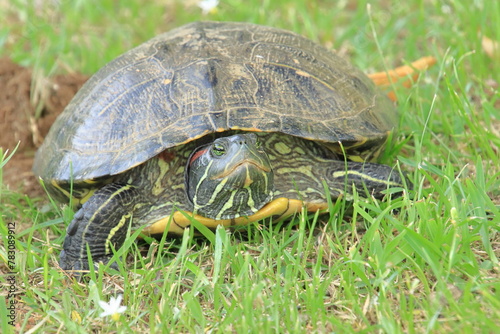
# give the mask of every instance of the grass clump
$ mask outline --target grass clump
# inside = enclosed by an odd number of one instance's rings
[[[28,7],[19,2],[0,2],[0,36],[1,54],[49,75],[74,71],[91,74],[121,53],[159,33],[191,21],[208,19],[252,22],[290,29],[334,49],[367,72],[382,71],[430,54],[436,57],[439,64],[422,75],[410,89],[395,87],[401,119],[400,128],[382,159],[389,164],[397,158],[413,185],[401,198],[380,202],[369,199],[333,202],[328,216],[299,215],[289,223],[273,225],[267,222],[234,232],[219,229],[202,239],[192,237],[192,230],[179,239],[148,240],[152,245],[138,244],[129,239],[120,255],[126,260],[116,272],[93,271],[87,284],[68,279],[56,265],[66,228],[74,212],[10,190],[0,184],[0,239],[2,302],[17,301],[15,327],[10,326],[8,309],[0,308],[1,332],[204,332],[357,332],[495,332],[500,325],[500,227],[500,109],[498,52],[491,56],[483,50],[484,37],[500,42],[500,6],[495,0],[469,3],[415,0],[397,4],[378,2],[367,9],[366,2],[244,1],[221,1],[215,10],[203,16],[195,1],[115,2],[117,1],[41,2]],[[118,318],[100,317],[99,301],[105,301],[121,293],[127,310]],[[15,226],[16,259],[14,271],[8,265],[9,226]],[[12,274],[15,278],[15,294],[8,295]]]

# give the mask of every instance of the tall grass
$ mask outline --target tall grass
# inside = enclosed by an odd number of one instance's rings
[[[215,11],[203,16],[195,1],[72,1],[0,2],[0,54],[48,75],[76,71],[91,74],[119,54],[161,32],[195,20],[246,21],[290,29],[336,50],[368,73],[394,67],[429,54],[438,58],[438,65],[421,75],[410,89],[395,86],[401,118],[400,127],[382,160],[390,165],[397,160],[414,185],[400,198],[381,202],[357,198],[352,203],[342,200],[331,203],[328,216],[299,215],[289,223],[273,225],[266,221],[235,232],[220,229],[207,233],[206,238],[192,238],[192,230],[179,239],[148,240],[138,244],[130,237],[120,253],[123,259],[118,272],[100,270],[92,272],[88,285],[68,279],[56,265],[66,227],[74,214],[70,209],[0,187],[1,264],[2,301],[8,302],[8,223],[15,223],[16,252],[15,273],[16,327],[9,326],[6,310],[0,307],[0,331],[35,332],[267,332],[464,332],[494,333],[500,326],[500,239],[500,97],[498,90],[500,68],[499,53],[490,57],[482,48],[483,37],[500,42],[500,4],[496,1],[460,1],[414,0],[397,4],[386,1],[372,2],[368,9],[366,1],[293,1],[221,0]],[[118,321],[99,317],[101,310],[98,302],[122,293],[127,309]]]

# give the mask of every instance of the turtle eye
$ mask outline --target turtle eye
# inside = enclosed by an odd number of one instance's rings
[[[215,143],[212,145],[212,149],[211,151],[214,156],[218,156],[218,157],[222,156],[226,153],[226,149],[225,149],[224,145],[223,145],[219,143]]]

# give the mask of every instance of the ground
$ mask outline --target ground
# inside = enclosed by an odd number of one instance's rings
[[[8,149],[10,152],[20,143],[16,153],[4,168],[4,184],[12,190],[22,192],[31,196],[38,196],[43,194],[43,190],[38,183],[31,169],[36,148],[40,145],[54,120],[59,115],[88,77],[82,74],[76,73],[55,76],[51,78],[39,78],[33,74],[33,70],[16,64],[6,57],[2,57],[0,61],[0,134],[0,146],[4,151]],[[36,119],[37,110],[41,110],[41,117]]]

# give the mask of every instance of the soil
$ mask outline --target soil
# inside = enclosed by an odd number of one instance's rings
[[[51,78],[47,78],[36,75],[32,69],[23,67],[4,57],[0,59],[0,146],[4,153],[7,149],[11,152],[19,145],[14,155],[3,168],[3,184],[10,190],[24,193],[30,196],[39,196],[44,194],[43,190],[31,171],[34,155],[55,119],[69,102],[78,90],[89,77],[85,75],[76,73],[55,76]]]

